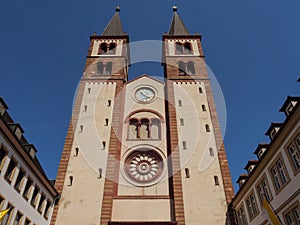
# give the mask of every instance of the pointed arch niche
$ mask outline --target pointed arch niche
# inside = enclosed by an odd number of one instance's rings
[[[161,114],[155,111],[151,110],[141,109],[143,110],[138,110],[133,112],[129,114],[125,120],[125,127],[127,127],[127,140],[161,140],[162,136],[162,123],[164,123],[164,119]]]

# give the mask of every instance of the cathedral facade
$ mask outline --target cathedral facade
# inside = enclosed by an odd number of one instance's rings
[[[152,77],[144,73],[132,80],[128,81],[128,68],[130,64],[129,37],[122,29],[118,7],[117,11],[100,36],[96,34],[90,37],[90,44],[83,74],[77,91],[72,115],[59,167],[55,187],[61,195],[60,200],[53,210],[51,225],[108,225],[176,225],[189,225],[210,224],[218,225],[233,224],[232,217],[228,206],[233,196],[233,191],[230,174],[212,91],[201,43],[201,34],[190,34],[178,14],[175,7],[169,32],[162,36],[162,63],[164,70],[164,81]]]

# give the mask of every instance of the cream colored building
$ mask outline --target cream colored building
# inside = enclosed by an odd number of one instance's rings
[[[8,107],[0,96],[0,210],[12,208],[2,221],[0,225],[49,225],[51,219],[54,201],[58,194],[53,185],[48,179],[41,166],[36,156],[36,150],[33,144],[28,143],[23,134],[23,130],[21,126],[13,121],[7,111]]]
[[[128,81],[129,50],[129,36],[123,32],[118,10],[101,35],[92,35],[84,72],[78,89],[72,118],[63,150],[55,186],[61,195],[60,203],[55,207],[51,224],[62,225],[133,225],[191,225],[208,224],[221,225],[230,224],[230,212],[226,211],[233,194],[229,170],[212,92],[203,54],[200,34],[190,35],[174,8],[174,13],[169,32],[163,36],[162,46],[164,74],[165,80],[161,81],[145,74]]]
[[[240,188],[232,203],[236,213],[236,218],[239,225],[251,224],[255,225],[272,224],[262,215],[262,203],[264,196],[274,210],[282,224],[291,225],[300,224],[300,147],[300,98],[289,96],[279,111],[284,113],[286,117],[283,123],[272,123],[266,134],[270,139],[270,143],[263,144],[259,144],[255,152],[259,160],[249,161],[245,168],[248,174],[241,175],[238,181]]]

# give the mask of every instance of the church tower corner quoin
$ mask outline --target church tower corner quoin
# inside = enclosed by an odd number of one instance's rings
[[[51,225],[81,224],[106,225],[168,225],[235,224],[229,205],[234,194],[225,150],[212,90],[204,58],[201,42],[201,34],[190,34],[177,12],[177,7],[173,7],[173,16],[169,32],[164,34],[161,42],[162,52],[162,64],[164,71],[164,81],[144,74],[128,82],[128,67],[130,63],[129,36],[123,32],[120,17],[120,9],[118,6],[115,13],[101,35],[94,34],[90,38],[90,44],[83,74],[77,90],[73,108],[73,112],[62,153],[55,186],[61,197],[53,212]]]

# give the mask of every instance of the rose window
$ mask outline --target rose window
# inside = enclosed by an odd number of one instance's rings
[[[154,151],[150,150],[146,151],[136,151],[130,154],[127,158],[125,162],[125,170],[127,175],[134,181],[140,183],[148,183],[152,182],[158,178],[161,174],[162,173],[163,165],[161,156]]]

